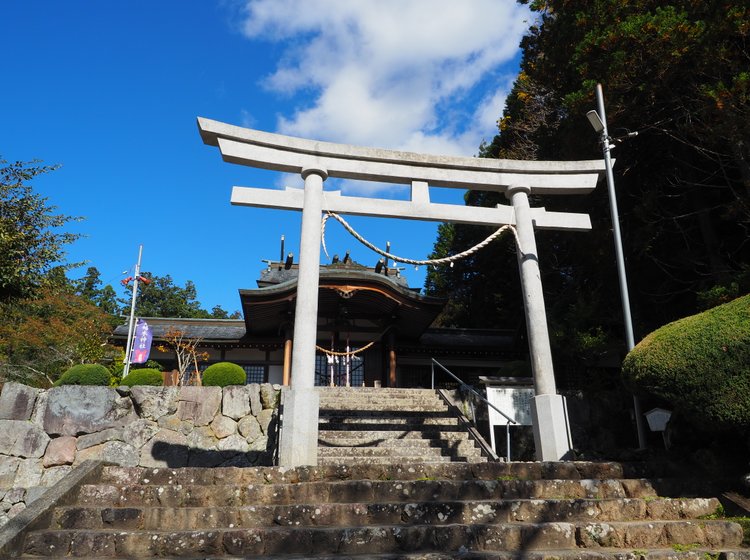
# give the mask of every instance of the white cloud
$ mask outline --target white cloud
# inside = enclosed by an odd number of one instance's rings
[[[247,128],[254,128],[256,121],[255,117],[246,109],[241,109],[241,126]]]
[[[512,0],[371,0],[248,0],[245,5],[243,30],[247,37],[281,43],[283,54],[273,74],[264,77],[263,86],[280,94],[291,95],[297,110],[278,119],[277,130],[286,134],[340,142],[439,154],[474,155],[482,139],[491,139],[516,67],[506,65],[517,56],[519,40],[529,24],[529,11]]]

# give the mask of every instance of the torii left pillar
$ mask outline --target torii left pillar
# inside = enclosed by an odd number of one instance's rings
[[[322,168],[304,168],[301,174],[304,180],[304,202],[302,214],[296,307],[295,314],[292,361],[292,387],[284,391],[283,403],[284,429],[281,435],[279,451],[279,465],[287,466],[317,465],[319,395],[314,386],[318,302],[321,232],[320,224],[322,215],[323,183],[327,177],[327,171]]]

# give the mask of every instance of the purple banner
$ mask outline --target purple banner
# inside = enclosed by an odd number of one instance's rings
[[[138,318],[136,326],[131,357],[131,363],[141,364],[146,362],[148,359],[152,342],[152,331],[146,322]]]

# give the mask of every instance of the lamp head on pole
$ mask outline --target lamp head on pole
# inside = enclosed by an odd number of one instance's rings
[[[591,125],[597,133],[602,133],[604,129],[604,124],[596,110],[591,110],[586,113],[586,115]]]

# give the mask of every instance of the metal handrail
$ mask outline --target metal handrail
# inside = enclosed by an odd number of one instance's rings
[[[511,442],[510,433],[510,424],[518,424],[518,422],[500,410],[472,387],[459,378],[439,362],[433,358],[431,358],[432,366],[432,389],[435,390],[435,373],[434,366],[436,365],[458,382],[461,388],[468,389],[470,392],[481,400],[507,420],[506,425],[506,439],[507,461],[510,462],[511,458],[510,446]]]

